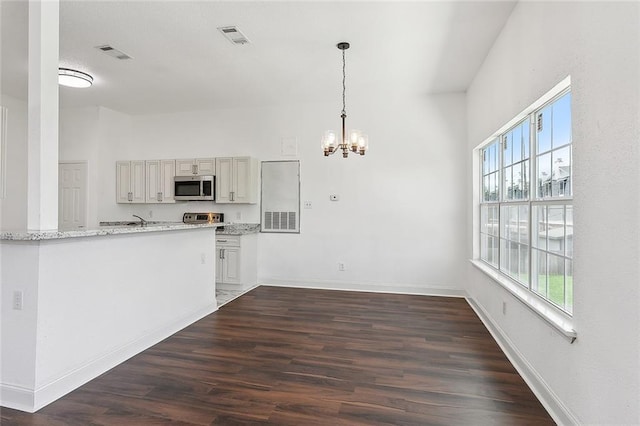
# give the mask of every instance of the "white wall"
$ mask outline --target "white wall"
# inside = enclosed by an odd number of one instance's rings
[[[572,2],[519,2],[468,91],[468,169],[473,148],[565,77],[571,74],[573,106],[575,246],[574,277],[575,286],[573,322],[579,337],[572,345],[476,268],[468,265],[467,291],[488,314],[492,322],[512,344],[542,383],[566,408],[569,420],[585,424],[640,424],[640,363],[639,220],[639,80],[640,24],[638,3]],[[470,183],[468,187],[468,224],[473,211]],[[503,299],[508,303],[507,316],[501,313]],[[471,258],[471,230],[468,247]]]
[[[426,97],[376,97],[375,91],[350,103],[347,123],[369,133],[371,150],[363,157],[341,158],[339,154],[324,159],[320,147],[320,137],[326,129],[340,129],[339,104],[311,104],[276,107],[207,111],[133,117],[131,144],[118,147],[117,159],[187,158],[191,157],[251,155],[261,160],[282,160],[281,139],[295,137],[298,141],[298,158],[301,163],[301,198],[312,202],[314,208],[301,210],[301,233],[297,235],[260,235],[259,262],[259,281],[268,283],[347,288],[425,292],[460,288],[463,280],[465,244],[464,210],[466,173],[464,169],[465,97],[461,94]],[[154,218],[176,220],[187,210],[223,211],[231,221],[259,222],[259,206],[238,206],[204,203],[179,203],[175,205],[114,205],[115,195],[110,194],[103,199],[99,209],[101,218],[129,218],[132,213],[147,216],[150,209]],[[103,174],[106,180],[114,179],[115,166],[110,164]],[[346,262],[347,272],[337,272],[337,261]],[[329,194],[339,194],[340,202],[329,202]]]

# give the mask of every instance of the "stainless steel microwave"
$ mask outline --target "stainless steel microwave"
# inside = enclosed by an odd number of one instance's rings
[[[174,179],[174,198],[178,201],[186,201],[215,200],[215,176],[176,176]]]

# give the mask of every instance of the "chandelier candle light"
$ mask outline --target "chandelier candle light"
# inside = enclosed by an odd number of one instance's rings
[[[341,112],[342,126],[342,132],[341,143],[337,143],[335,132],[330,130],[326,132],[322,140],[322,144],[324,156],[328,156],[334,153],[339,149],[342,149],[343,158],[348,158],[349,150],[363,156],[368,148],[368,139],[367,135],[363,135],[359,130],[351,130],[347,139],[346,124],[346,96],[345,98],[346,87],[345,83],[346,79],[346,73],[345,50],[349,48],[350,44],[346,42],[339,42],[336,47],[342,51],[343,72],[342,87],[342,97],[343,107]]]

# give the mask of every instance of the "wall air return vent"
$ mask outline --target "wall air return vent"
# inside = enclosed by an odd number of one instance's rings
[[[219,27],[218,29],[228,40],[234,44],[238,45],[242,45],[249,44],[249,41],[243,33],[234,26],[228,26],[226,27]]]
[[[297,222],[296,218],[297,212],[277,212],[267,211],[264,212],[263,229],[265,230],[272,231],[277,230],[282,232],[286,231],[290,231],[297,232]]]
[[[132,57],[121,51],[109,45],[104,45],[100,46],[96,46],[95,48],[110,56],[120,60],[123,60],[132,59]]]

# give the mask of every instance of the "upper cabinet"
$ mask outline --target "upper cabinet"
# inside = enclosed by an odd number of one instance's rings
[[[205,175],[215,175],[216,169],[215,170],[216,158],[199,158],[197,159],[183,159],[175,160],[175,169],[176,167],[175,175],[178,176]]]
[[[119,203],[145,203],[145,161],[118,161],[116,164],[116,186],[116,201]]]
[[[149,160],[145,162],[146,168],[146,203],[175,203],[174,196],[174,180],[176,168],[176,160]]]
[[[257,159],[250,157],[224,157],[220,158],[202,158],[196,159],[120,161],[116,161],[117,177],[116,203],[175,203],[174,192],[174,176],[212,175],[216,177],[215,182],[216,196],[215,203],[241,203],[252,204],[257,203],[258,193],[258,185],[259,163]]]
[[[258,173],[258,160],[250,157],[225,157],[216,159],[215,167],[216,171],[216,203],[248,203],[252,204],[257,202]]]

